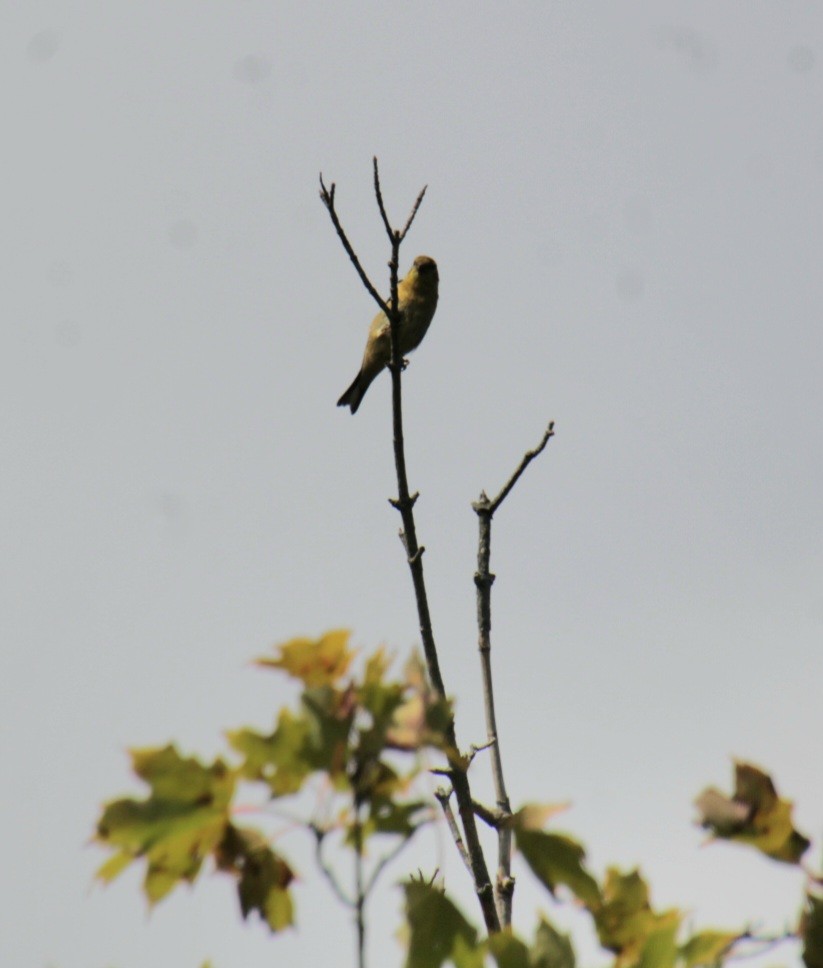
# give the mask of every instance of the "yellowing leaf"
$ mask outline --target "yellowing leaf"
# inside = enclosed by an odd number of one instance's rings
[[[566,803],[560,804],[527,804],[518,811],[512,820],[521,830],[543,830],[547,822],[557,815],[568,810],[570,805]]]
[[[585,851],[580,844],[568,836],[531,829],[522,823],[533,824],[536,819],[534,809],[516,813],[512,821],[517,847],[535,875],[553,895],[558,885],[565,885],[589,908],[595,908],[600,902],[600,892],[596,880],[584,867]]]
[[[642,945],[638,968],[674,968],[677,961],[678,953],[676,938],[680,925],[681,918],[679,912],[671,911],[657,916]]]
[[[304,638],[296,638],[280,645],[274,658],[264,657],[257,660],[258,666],[281,669],[293,677],[299,679],[310,687],[336,684],[348,671],[355,654],[348,646],[351,632],[345,630],[332,630],[318,639]]]
[[[263,735],[249,729],[243,729],[226,733],[231,746],[245,757],[242,769],[245,778],[264,780],[269,786],[274,797],[296,793],[315,768],[313,758],[310,754],[311,725],[306,718],[296,716],[287,709],[281,709],[277,728],[271,735]]]
[[[653,922],[653,914],[650,907],[648,887],[637,870],[624,874],[615,868],[610,868],[607,872],[603,888],[602,905],[596,910],[595,919],[601,944],[608,949],[617,953],[629,951],[639,955],[642,944]]]
[[[374,685],[382,685],[391,662],[391,658],[383,647],[380,647],[367,658],[363,681],[364,687],[367,688]]]
[[[96,873],[97,878],[106,883],[110,883],[131,864],[134,858],[129,852],[120,852],[115,854],[98,869]]]
[[[241,770],[245,778],[265,780],[275,797],[296,793],[310,775],[316,772],[325,772],[337,786],[344,786],[350,755],[348,747],[355,709],[347,693],[326,686],[305,690],[302,699],[302,708],[298,714],[282,708],[274,733],[266,735],[247,729],[227,733],[229,743],[245,757]]]
[[[182,880],[193,881],[204,860],[224,836],[235,780],[234,773],[219,760],[207,767],[195,759],[181,757],[173,745],[161,748],[132,751],[134,769],[151,787],[151,794],[143,800],[128,798],[112,801],[105,806],[97,827],[97,841],[117,851],[98,871],[98,877],[107,882],[117,876],[131,860],[145,857],[147,862],[144,891],[151,904],[160,900]]]
[[[594,911],[595,922],[601,944],[616,954],[615,968],[672,968],[677,958],[676,936],[682,919],[680,913],[675,910],[658,913],[653,911],[650,903],[648,887],[637,870],[624,874],[615,868],[609,868],[603,885],[602,902]]]
[[[700,822],[702,826],[711,828],[717,837],[727,837],[742,829],[745,825],[750,816],[750,807],[745,804],[736,801],[724,795],[713,786],[703,791],[696,799],[694,803],[700,813]]]
[[[792,802],[779,798],[774,784],[770,776],[751,764],[735,762],[735,792],[730,799],[713,788],[708,788],[694,801],[700,812],[699,823],[709,829],[715,838],[731,840],[752,846],[773,859],[797,865],[810,844],[809,840],[792,826]]]
[[[740,935],[734,933],[715,931],[704,931],[690,937],[681,948],[681,956],[684,968],[711,968],[720,961]]]

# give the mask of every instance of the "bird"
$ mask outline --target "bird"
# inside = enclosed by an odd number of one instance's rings
[[[430,325],[437,305],[439,277],[436,261],[427,255],[419,255],[414,261],[409,273],[398,283],[398,304],[400,312],[399,341],[399,351],[401,355],[409,354],[421,343]],[[352,414],[356,413],[366,392],[373,381],[391,360],[391,344],[390,321],[382,310],[372,321],[360,369],[353,381],[337,402],[337,406],[350,408]]]

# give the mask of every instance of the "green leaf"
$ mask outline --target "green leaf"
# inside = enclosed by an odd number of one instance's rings
[[[513,934],[511,928],[506,928],[488,938],[488,947],[495,960],[498,968],[532,968],[528,946]]]
[[[807,894],[806,906],[801,919],[800,930],[800,936],[803,942],[803,961],[806,968],[823,968],[823,898]]]
[[[348,747],[354,715],[350,694],[326,686],[306,690],[302,697],[302,708],[298,715],[285,708],[280,711],[277,727],[271,735],[263,735],[246,728],[226,734],[230,744],[245,757],[241,770],[248,779],[260,779],[267,783],[274,797],[292,794],[300,790],[306,779],[315,772],[325,772],[338,787],[345,787],[349,755]]]
[[[238,828],[230,825],[216,855],[219,869],[233,874],[238,880],[238,894],[242,913],[245,919],[252,911],[257,911],[275,933],[293,924],[293,903],[291,893],[288,889],[294,877],[291,867],[273,850],[259,831],[247,828]]]
[[[657,916],[643,943],[640,959],[637,963],[639,968],[674,968],[678,955],[676,937],[680,927],[681,917],[678,911],[671,911]]]
[[[387,682],[386,677],[390,661],[384,649],[380,648],[368,658],[362,682],[358,688],[360,703],[371,715],[375,721],[390,721],[394,711],[403,700],[404,684],[396,682]]]
[[[106,883],[110,883],[131,864],[134,859],[133,855],[128,852],[121,852],[116,853],[99,868],[96,873],[97,878]]]
[[[391,834],[408,838],[423,824],[428,822],[430,817],[430,805],[424,801],[396,802],[389,798],[381,798],[368,802],[369,811],[366,819],[362,826],[363,838],[376,834]]]
[[[258,666],[279,669],[300,680],[310,687],[325,685],[333,685],[346,675],[356,653],[347,646],[351,632],[344,630],[332,630],[318,639],[304,638],[296,638],[280,645],[274,658],[264,657],[257,660]]]
[[[315,769],[309,752],[311,727],[305,717],[297,717],[287,709],[281,709],[278,724],[273,733],[267,736],[250,729],[227,732],[227,738],[232,747],[245,757],[241,770],[244,776],[252,780],[262,780],[268,784],[274,797],[296,793]]]
[[[616,968],[626,968],[637,965],[646,968],[669,968],[676,962],[677,952],[675,939],[682,917],[676,909],[656,914],[651,907],[648,887],[637,869],[625,874],[613,867],[606,872],[601,905],[593,912],[599,939],[603,946],[617,955]]]
[[[405,968],[438,968],[450,960],[459,968],[482,968],[484,944],[478,942],[476,930],[440,889],[418,881],[404,883],[406,920],[409,930],[409,944]]]
[[[193,882],[204,860],[224,836],[235,783],[235,773],[219,760],[207,767],[195,759],[181,757],[173,745],[161,748],[134,750],[132,756],[134,770],[151,788],[150,796],[142,800],[124,798],[106,803],[97,826],[96,840],[116,851],[114,856],[101,866],[97,876],[108,883],[133,860],[145,857],[147,862],[144,891],[152,905],[163,898],[182,880]]]
[[[694,802],[700,812],[699,823],[710,830],[715,838],[729,840],[751,846],[773,859],[784,863],[798,864],[811,842],[792,825],[792,802],[779,798],[774,784],[770,776],[752,764],[735,762],[735,791],[730,799],[714,788],[705,789]]]
[[[584,868],[585,850],[578,842],[568,836],[530,829],[535,817],[540,815],[533,807],[527,807],[515,814],[512,821],[517,847],[535,875],[553,896],[558,885],[565,885],[591,910],[600,903],[600,891],[595,878]]]
[[[694,935],[681,946],[680,953],[684,968],[709,968],[719,963],[740,934],[707,930]]]
[[[535,935],[535,941],[531,950],[530,963],[533,968],[575,968],[576,960],[570,937],[561,933],[545,918],[541,917]]]

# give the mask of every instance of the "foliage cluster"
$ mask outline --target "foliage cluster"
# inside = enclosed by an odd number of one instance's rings
[[[261,785],[267,797],[280,803],[296,797],[312,781],[324,794],[301,826],[315,839],[320,870],[334,878],[321,853],[326,836],[334,834],[361,863],[374,854],[368,844],[388,845],[362,877],[364,903],[387,864],[433,816],[431,804],[414,792],[420,773],[447,767],[460,754],[445,741],[451,708],[430,689],[420,660],[413,656],[397,679],[390,676],[390,659],[382,648],[366,659],[359,675],[349,633],[337,630],[315,639],[293,639],[256,663],[262,668],[278,670],[301,684],[297,709],[283,708],[271,733],[245,727],[228,733],[228,754],[208,764],[180,755],[173,746],[132,751],[133,771],[150,788],[147,797],[115,799],[103,807],[96,838],[113,853],[97,873],[107,883],[135,861],[145,863],[144,893],[152,905],[182,882],[194,882],[209,858],[214,871],[235,878],[239,905],[244,917],[255,911],[274,933],[294,924],[293,865],[273,848],[262,831],[238,822],[234,799],[241,783]],[[553,898],[569,899],[588,913],[601,946],[614,955],[614,968],[692,968],[719,965],[742,950],[754,950],[784,938],[759,938],[748,931],[706,930],[684,936],[685,913],[675,909],[659,911],[652,906],[649,887],[639,871],[609,868],[600,879],[587,867],[584,846],[567,834],[547,828],[559,811],[557,807],[528,804],[509,819],[519,856]],[[436,968],[448,962],[462,968],[480,968],[491,959],[500,968],[574,968],[573,942],[542,915],[529,941],[508,929],[484,938],[436,882],[419,875],[404,884],[408,968]],[[770,776],[750,764],[737,762],[732,796],[707,788],[696,801],[712,837],[750,846],[773,860],[798,866],[810,843],[792,824],[790,802],[779,797]],[[823,967],[823,901],[810,890],[796,928],[807,968]],[[333,890],[345,904],[358,905],[334,879]]]

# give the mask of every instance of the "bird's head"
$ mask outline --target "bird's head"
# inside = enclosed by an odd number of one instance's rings
[[[425,255],[420,255],[413,261],[413,267],[417,273],[423,276],[430,276],[436,279],[438,275],[437,265],[434,259]]]
[[[437,264],[431,257],[424,255],[419,255],[414,261],[409,275],[415,288],[419,287],[418,291],[436,294],[439,280]]]

